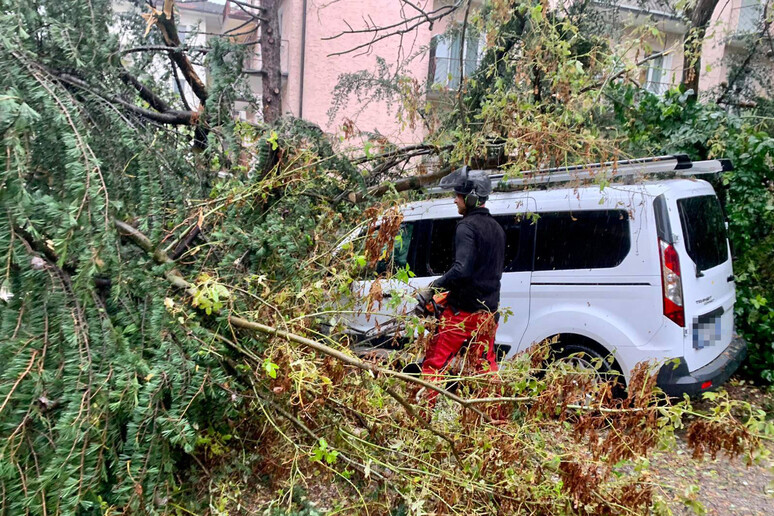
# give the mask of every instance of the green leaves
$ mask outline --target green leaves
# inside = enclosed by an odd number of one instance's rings
[[[329,466],[336,462],[339,452],[330,448],[327,442],[324,438],[319,438],[317,447],[312,450],[312,454],[310,458],[311,461],[325,461]]]
[[[8,95],[0,95],[0,134],[5,133],[8,129],[13,128],[16,132],[21,133],[25,131],[29,126],[40,118],[40,114],[15,94],[15,90],[11,90]]]
[[[278,148],[278,134],[275,130],[271,130],[270,135],[266,140],[267,143],[270,144],[272,151],[276,151]]]
[[[403,283],[408,284],[410,279],[415,277],[416,275],[410,268],[408,264],[403,267],[397,268],[392,278]]]
[[[279,368],[278,364],[274,363],[268,358],[266,358],[263,363],[263,368],[266,374],[272,379],[277,379],[277,372]]]
[[[205,273],[200,275],[196,283],[196,292],[193,297],[192,301],[192,305],[201,309],[208,315],[219,312],[223,306],[223,302],[230,297],[230,292],[225,286],[217,282],[215,279]]]

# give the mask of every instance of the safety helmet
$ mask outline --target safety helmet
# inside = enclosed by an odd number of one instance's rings
[[[485,203],[492,190],[492,183],[490,178],[483,170],[471,170],[469,166],[464,166],[457,169],[450,174],[441,179],[439,186],[442,188],[452,188],[456,194],[464,195],[466,207],[470,208],[474,208]]]

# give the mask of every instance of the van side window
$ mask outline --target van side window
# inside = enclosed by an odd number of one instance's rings
[[[456,226],[460,219],[441,219],[432,221],[432,228],[430,242],[427,252],[427,276],[442,275],[450,269],[454,260],[454,238]],[[499,215],[494,218],[504,229],[506,236],[505,261],[504,272],[510,272],[530,270],[531,263],[520,249],[523,229],[527,223],[521,215]]]
[[[724,217],[719,201],[715,195],[706,195],[676,200],[677,204],[685,243],[686,250],[696,265],[698,271],[707,270],[725,262],[728,258],[728,249]]]
[[[522,214],[516,215],[496,216],[495,219],[504,229],[506,240],[504,267],[504,272],[514,272],[531,270],[531,260],[525,260],[528,250],[521,251],[522,238],[522,234],[526,229],[528,223]]]
[[[630,249],[629,216],[625,210],[595,210],[585,211],[542,213],[537,223],[534,271],[603,268],[610,268],[619,265],[627,255]]]
[[[430,243],[427,252],[427,276],[437,276],[442,275],[450,269],[454,261],[454,238],[457,224],[460,219],[456,218],[454,219],[437,219],[432,222],[432,227]]]

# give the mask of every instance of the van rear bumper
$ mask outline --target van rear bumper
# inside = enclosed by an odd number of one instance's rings
[[[727,349],[720,354],[717,358],[708,364],[690,373],[684,357],[679,357],[676,365],[673,360],[665,364],[660,368],[657,378],[657,385],[670,397],[682,398],[684,393],[694,397],[703,392],[714,390],[726,382],[737,369],[746,356],[747,352],[747,344],[745,340],[736,334]]]

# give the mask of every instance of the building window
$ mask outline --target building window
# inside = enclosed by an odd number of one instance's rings
[[[460,47],[464,44],[463,55],[463,76],[468,77],[474,72],[479,63],[483,49],[482,45],[483,39],[470,30],[462,42],[461,32],[434,36],[431,42],[429,69],[429,81],[431,86],[437,85],[451,89],[457,89],[460,84]]]
[[[758,30],[763,13],[763,3],[759,0],[741,0],[740,6],[737,8],[738,12],[738,21],[736,29],[736,35],[742,35],[754,33]]]
[[[648,61],[645,71],[645,75],[644,88],[649,91],[657,95],[662,95],[670,88],[672,81],[671,55],[661,55]]]

